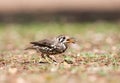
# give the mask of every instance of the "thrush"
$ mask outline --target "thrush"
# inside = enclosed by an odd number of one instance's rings
[[[74,38],[62,35],[59,36],[53,39],[45,39],[38,41],[31,42],[29,43],[33,45],[32,46],[27,48],[26,47],[26,51],[28,49],[34,49],[38,52],[40,52],[42,57],[45,58],[45,56],[46,56],[55,62],[57,62],[51,58],[50,55],[54,55],[63,53],[67,50],[69,42],[70,43],[75,43],[75,39]]]

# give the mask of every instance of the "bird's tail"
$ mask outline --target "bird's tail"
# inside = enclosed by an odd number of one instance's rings
[[[33,45],[26,48],[24,49],[27,50],[32,49],[36,49],[36,45],[40,45],[39,44],[38,42],[31,42],[29,43]]]
[[[39,42],[30,42],[30,44],[37,45],[39,45]]]
[[[26,48],[23,50],[35,49],[35,47],[34,46],[30,46]]]

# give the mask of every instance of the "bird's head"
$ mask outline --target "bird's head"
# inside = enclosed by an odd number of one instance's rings
[[[75,38],[62,35],[61,35],[56,38],[58,42],[63,43],[68,43],[66,44],[71,43],[75,43]]]

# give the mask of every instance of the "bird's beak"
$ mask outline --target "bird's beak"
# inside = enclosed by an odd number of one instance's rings
[[[67,43],[75,43],[75,39],[73,38],[68,38],[67,41]]]

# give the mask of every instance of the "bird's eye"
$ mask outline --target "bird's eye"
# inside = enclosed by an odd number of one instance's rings
[[[65,39],[65,37],[60,37],[59,40],[61,42],[63,42]]]

